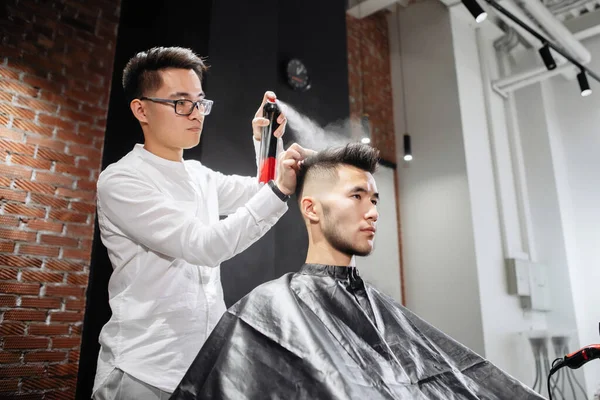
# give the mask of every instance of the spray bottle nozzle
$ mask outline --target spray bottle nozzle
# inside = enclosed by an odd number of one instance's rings
[[[270,91],[267,95],[267,101],[271,103],[275,103],[277,98],[276,97],[275,93],[271,92]]]

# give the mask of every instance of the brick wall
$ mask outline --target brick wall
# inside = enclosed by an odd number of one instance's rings
[[[396,163],[396,154],[392,99],[388,28],[385,10],[363,19],[357,19],[347,14],[348,65],[349,71],[350,106],[351,118],[359,119],[364,113],[368,114],[371,124],[372,145],[379,149],[384,160]]]
[[[95,184],[100,168],[120,1],[98,0],[5,0],[0,8],[0,358],[0,398],[53,399],[74,399],[84,305],[93,235]]]

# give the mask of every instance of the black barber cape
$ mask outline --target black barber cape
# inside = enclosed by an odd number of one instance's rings
[[[437,399],[441,400],[468,399],[543,399],[534,392],[481,357],[427,323],[361,279],[355,268],[305,264],[298,273],[290,273],[256,288],[227,311],[207,340],[171,398],[175,400],[192,399],[363,399]]]

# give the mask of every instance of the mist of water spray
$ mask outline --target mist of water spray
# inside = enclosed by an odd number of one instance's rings
[[[362,122],[349,119],[335,122],[323,127],[319,126],[314,120],[303,114],[287,103],[277,100],[278,105],[288,121],[286,135],[291,135],[293,140],[303,147],[318,151],[322,150],[328,147],[344,145],[353,142],[357,142],[366,137],[370,137],[369,133]]]

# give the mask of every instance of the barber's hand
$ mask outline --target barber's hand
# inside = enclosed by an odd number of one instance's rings
[[[289,195],[295,192],[297,181],[297,172],[299,169],[302,161],[306,158],[316,153],[315,151],[308,149],[302,147],[296,143],[294,143],[285,151],[279,154],[278,159],[276,185],[284,194]]]
[[[269,120],[263,117],[263,108],[267,100],[267,97],[276,98],[275,92],[270,91],[266,91],[261,104],[255,115],[254,119],[252,121],[253,135],[255,140],[260,141],[262,134],[262,128],[269,125]],[[287,120],[282,112],[277,120],[280,125],[274,133],[274,135],[278,138],[282,137],[285,131]]]

